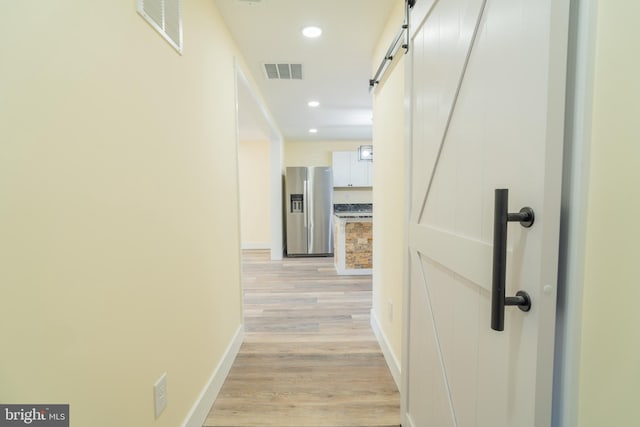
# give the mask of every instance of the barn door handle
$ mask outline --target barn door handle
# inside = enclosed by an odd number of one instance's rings
[[[529,207],[525,207],[516,213],[508,213],[508,189],[495,189],[493,256],[491,329],[498,331],[504,331],[505,306],[517,306],[523,311],[528,312],[531,307],[531,300],[529,294],[524,291],[518,291],[515,296],[509,297],[505,296],[507,242],[507,222],[519,222],[523,227],[528,228],[534,224],[534,211]]]

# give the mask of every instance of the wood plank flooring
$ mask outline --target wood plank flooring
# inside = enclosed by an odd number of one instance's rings
[[[245,340],[227,379],[203,427],[399,427],[399,394],[370,327],[371,276],[336,276],[332,258],[287,258],[280,262],[270,261],[268,251],[246,251],[243,255],[243,271],[245,326]]]

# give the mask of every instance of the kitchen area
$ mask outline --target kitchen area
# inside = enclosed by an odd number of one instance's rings
[[[356,150],[331,151],[331,166],[311,166],[287,167],[285,174],[285,226],[286,257],[311,256],[333,256],[336,272],[341,275],[365,275],[372,274],[373,262],[372,237],[373,205],[371,201],[373,147],[369,145],[359,145]]]

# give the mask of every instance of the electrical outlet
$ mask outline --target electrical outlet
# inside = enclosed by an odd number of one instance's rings
[[[393,304],[392,300],[388,299],[387,302],[388,314],[388,318],[389,322],[392,322],[393,320]]]
[[[166,373],[163,373],[161,377],[157,380],[153,387],[154,391],[154,399],[155,417],[158,418],[167,405],[167,390]]]

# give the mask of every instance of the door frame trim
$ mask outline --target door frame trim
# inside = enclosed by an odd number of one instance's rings
[[[571,0],[567,79],[567,102],[565,112],[565,132],[561,210],[560,246],[558,269],[558,284],[552,413],[552,427],[578,427],[579,386],[582,310],[585,261],[585,248],[590,167],[590,156],[594,70],[596,52],[597,12],[597,0]]]
[[[404,206],[405,204],[403,231],[404,235],[403,260],[403,276],[402,280],[403,292],[402,328],[401,361],[400,405],[401,425],[411,427],[415,426],[408,415],[409,375],[409,357],[408,353],[410,332],[408,325],[410,324],[410,285],[409,281],[410,275],[409,227],[410,223],[411,207],[411,170],[412,128],[413,120],[411,102],[411,95],[413,87],[413,60],[411,14],[411,9],[407,17],[407,42],[410,47],[408,52],[405,56],[404,97],[404,165]]]

